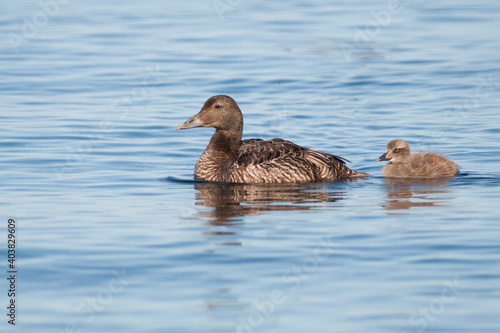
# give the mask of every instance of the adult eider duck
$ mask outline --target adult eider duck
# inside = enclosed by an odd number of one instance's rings
[[[396,139],[389,142],[386,148],[386,152],[377,159],[377,161],[389,161],[382,171],[382,177],[407,178],[448,178],[456,176],[458,173],[459,166],[449,159],[438,154],[429,152],[423,153],[411,154],[408,143],[400,139]]]
[[[198,160],[195,167],[194,174],[196,180],[237,183],[300,183],[313,182],[340,181],[362,176],[370,176],[365,173],[355,171],[345,166],[346,159],[335,155],[320,152],[299,146],[289,141],[278,139],[267,140],[255,139],[242,140],[243,124],[243,116],[237,104],[230,96],[220,95],[208,98],[199,113],[178,126],[177,130],[199,127],[212,127],[216,129],[207,147]]]

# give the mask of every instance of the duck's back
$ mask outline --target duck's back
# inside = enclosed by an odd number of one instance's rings
[[[382,173],[383,177],[414,178],[447,178],[456,176],[458,173],[458,166],[451,160],[445,157],[435,153],[417,153],[411,155],[409,161],[405,163],[391,163],[385,166]]]
[[[243,182],[256,182],[279,183],[302,182],[335,181],[343,180],[358,174],[357,172],[348,168],[345,164],[344,159],[338,156],[326,153],[319,152],[299,146],[289,141],[281,139],[264,140],[258,139],[248,139],[242,141],[231,171],[233,177],[232,181]]]

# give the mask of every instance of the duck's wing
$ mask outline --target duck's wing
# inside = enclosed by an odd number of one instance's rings
[[[290,158],[297,159],[304,159],[319,167],[328,167],[332,165],[332,163],[340,163],[344,164],[347,159],[331,154],[316,151],[297,145],[292,142],[277,138],[272,140],[252,139],[242,140],[237,156],[237,161],[238,165],[243,166],[261,164],[282,159]]]

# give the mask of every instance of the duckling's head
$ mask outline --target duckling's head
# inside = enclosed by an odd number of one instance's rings
[[[401,139],[395,139],[388,143],[386,148],[386,152],[377,159],[377,161],[388,161],[391,163],[402,163],[406,161],[410,158],[410,148],[407,142]]]
[[[217,95],[209,98],[205,103],[199,113],[189,119],[178,126],[177,130],[199,127],[213,127],[218,130],[242,132],[243,124],[243,116],[235,100],[229,96],[223,95]]]

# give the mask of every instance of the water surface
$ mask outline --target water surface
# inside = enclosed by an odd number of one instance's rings
[[[140,1],[70,1],[47,7],[32,1],[15,1],[4,10],[0,22],[0,89],[2,100],[0,151],[0,205],[4,224],[1,244],[6,275],[7,218],[17,220],[18,307],[16,329],[2,319],[2,330],[63,332],[497,332],[500,292],[499,199],[500,187],[499,43],[499,3],[492,1],[405,1],[395,8],[383,1],[353,1],[337,4],[322,0],[304,2],[235,1]],[[349,158],[352,168],[375,175],[367,179],[338,183],[271,185],[236,185],[193,182],[193,167],[213,132],[212,128],[176,132],[176,126],[199,111],[205,100],[213,94],[228,94],[237,100],[245,116],[244,138],[283,138],[301,145]],[[405,138],[414,151],[432,150],[450,157],[461,166],[461,174],[452,180],[387,180],[379,176],[384,163],[376,162],[389,139]],[[7,281],[0,282],[2,306],[8,306]]]

